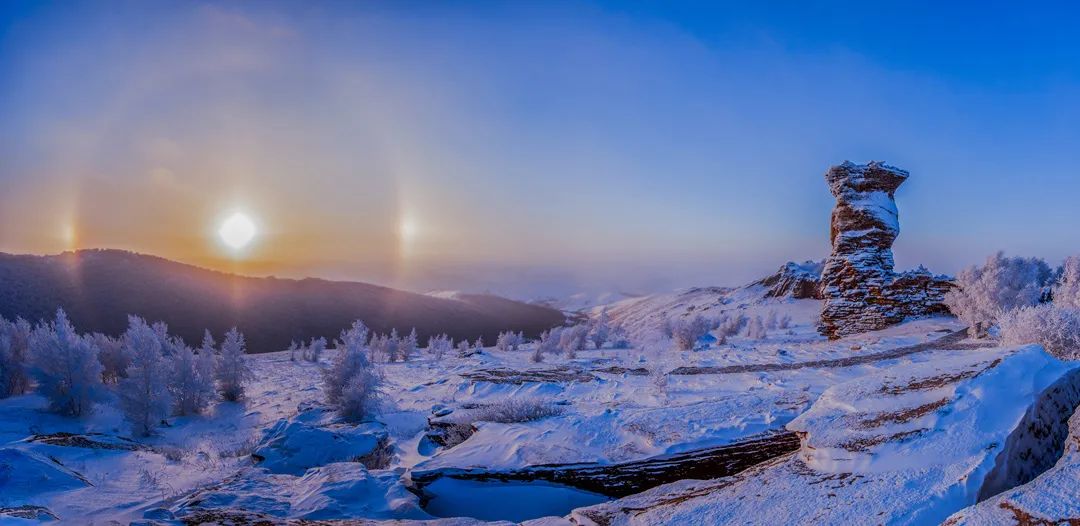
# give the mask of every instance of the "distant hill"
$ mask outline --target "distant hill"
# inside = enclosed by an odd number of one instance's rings
[[[201,341],[203,329],[210,329],[218,340],[226,329],[237,325],[246,335],[250,352],[267,352],[285,349],[293,339],[304,340],[314,336],[336,337],[342,329],[358,318],[378,333],[395,328],[404,333],[415,327],[423,342],[429,334],[446,333],[456,339],[481,337],[492,345],[499,330],[521,330],[531,337],[566,320],[558,310],[487,295],[463,294],[453,298],[432,297],[364,283],[305,279],[253,278],[209,270],[153,256],[115,250],[84,250],[49,256],[0,254],[0,315],[10,319],[18,315],[33,321],[51,317],[57,307],[63,306],[78,329],[116,335],[125,330],[127,314],[137,314],[151,321],[165,321],[172,331],[194,345]]]

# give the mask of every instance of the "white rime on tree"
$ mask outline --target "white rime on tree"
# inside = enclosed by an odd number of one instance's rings
[[[771,309],[767,314],[764,323],[764,327],[768,330],[776,330],[779,324],[776,311]]]
[[[304,353],[304,360],[311,362],[318,362],[327,345],[327,341],[324,336],[317,338],[312,338]]]
[[[30,386],[27,371],[27,359],[29,352],[29,342],[32,329],[26,320],[19,318],[12,322],[0,317],[0,398],[23,394],[28,391]]]
[[[167,417],[171,401],[171,396],[168,383],[169,366],[162,354],[160,335],[142,319],[134,316],[129,316],[129,326],[123,337],[124,346],[131,357],[131,363],[127,370],[127,376],[117,384],[117,393],[121,409],[136,435],[145,436],[152,434],[161,420]]]
[[[1042,345],[1047,352],[1061,359],[1068,360],[1080,359],[1080,309],[1068,306],[1060,306],[1056,304],[1044,304],[1040,305],[1020,307],[1004,314],[999,318],[999,323],[1002,342],[1006,345],[1020,345],[1034,343]]]
[[[341,333],[339,349],[330,367],[324,370],[323,375],[324,392],[329,405],[339,412],[343,418],[354,421],[362,419],[373,411],[377,400],[380,379],[366,355],[366,347],[368,328],[358,320],[348,329]]]
[[[383,341],[384,348],[383,350],[389,362],[394,362],[400,360],[401,342],[396,328],[393,328]]]
[[[498,335],[495,346],[496,350],[503,352],[509,352],[513,346],[514,340],[517,336],[512,332],[506,331],[508,332],[500,332]]]
[[[449,338],[446,334],[440,334],[442,335],[429,337],[427,347],[427,351],[434,357],[436,361],[441,361],[445,354],[453,348],[453,340]]]
[[[203,339],[198,351],[195,366],[199,378],[205,381],[205,390],[200,391],[200,395],[206,399],[198,402],[203,408],[212,401],[215,393],[215,375],[217,363],[216,343],[209,330],[205,330]]]
[[[176,354],[171,359],[172,365],[170,373],[169,390],[173,397],[173,413],[179,415],[187,415],[201,413],[209,403],[214,392],[214,381],[213,370],[214,366],[213,349],[214,343],[210,333],[206,332],[201,350],[198,355],[191,348],[186,345],[176,350]]]
[[[681,318],[668,321],[664,331],[674,342],[678,349],[685,351],[693,349],[699,340],[707,334],[714,326],[711,321],[700,315],[697,315],[691,318]]]
[[[1066,258],[1061,269],[1061,276],[1052,291],[1053,304],[1063,307],[1080,308],[1080,255],[1074,255]]]
[[[114,384],[126,376],[126,372],[131,362],[131,358],[121,339],[116,339],[100,333],[93,333],[91,337],[99,351],[98,357],[103,367],[103,383]]]
[[[215,376],[218,391],[223,398],[228,401],[236,401],[243,397],[244,391],[244,384],[251,379],[253,375],[245,360],[245,343],[243,335],[234,327],[226,333],[225,338],[221,345],[221,354],[217,361]]]
[[[400,349],[400,353],[403,361],[408,361],[415,355],[418,345],[418,336],[415,328],[412,328],[409,334],[401,340]]]
[[[89,412],[103,390],[101,380],[102,366],[98,360],[97,351],[90,338],[85,338],[78,335],[62,309],[58,309],[55,320],[50,325],[40,325],[32,331],[29,341],[29,362],[31,374],[37,383],[39,392],[48,400],[51,411],[68,416],[80,416]]]
[[[289,357],[290,361],[296,362],[297,357],[297,353],[300,349],[300,348],[296,341],[292,340],[288,349]]]
[[[765,325],[760,316],[756,316],[750,320],[747,326],[747,336],[749,339],[760,340],[764,340],[767,336],[767,330]]]
[[[473,348],[474,350],[478,352],[482,351],[485,347],[482,336],[479,336],[474,343]]]
[[[733,316],[723,318],[718,328],[718,331],[721,337],[728,337],[737,335],[745,327],[749,320],[744,314],[739,313]]]
[[[1002,314],[1017,308],[1036,305],[1042,298],[1044,286],[1050,281],[1052,274],[1048,265],[1038,258],[1007,258],[1001,251],[988,258],[983,266],[971,266],[961,271],[956,278],[956,287],[945,294],[944,302],[951,312],[968,325],[970,334],[974,337],[982,337]]]
[[[593,323],[590,329],[589,339],[593,344],[596,349],[600,350],[610,337],[611,329],[609,323],[607,310],[605,307],[596,321]]]
[[[588,332],[588,327],[584,325],[576,325],[571,327],[565,328],[561,331],[559,341],[559,347],[561,351],[566,353],[568,359],[575,359],[577,351],[584,349]]]

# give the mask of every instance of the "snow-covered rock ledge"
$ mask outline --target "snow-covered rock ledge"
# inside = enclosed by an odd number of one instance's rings
[[[1029,483],[1001,493],[953,515],[943,524],[955,526],[996,525],[1000,524],[1069,525],[1080,524],[1080,502],[1076,499],[1077,483],[1080,479],[1080,412],[1074,412],[1068,423],[1069,434],[1062,444],[1064,453],[1053,467]]]
[[[1080,399],[1078,364],[1059,361],[1037,346],[979,351],[936,351],[922,355],[919,363],[862,377],[831,387],[803,414],[787,425],[803,438],[799,452],[725,479],[701,484],[674,483],[640,495],[574,511],[570,518],[580,524],[712,524],[743,523],[747,516],[762,524],[937,524],[959,510],[976,503],[987,484],[1020,483],[1036,475],[1065,428],[1046,415],[1058,411],[1068,415]]]

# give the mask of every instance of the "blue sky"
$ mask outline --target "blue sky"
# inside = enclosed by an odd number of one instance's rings
[[[760,276],[785,262],[827,256],[830,197],[821,175],[841,160],[884,160],[913,174],[897,194],[902,232],[895,248],[897,264],[951,273],[997,250],[1058,260],[1080,247],[1077,162],[1080,133],[1080,43],[1069,25],[1076,7],[995,3],[839,3],[523,2],[251,3],[209,2],[55,3],[5,2],[0,11],[0,185],[0,251],[45,253],[89,245],[128,248],[211,266],[260,273],[365,279],[412,288],[485,288],[518,295],[583,289],[644,291],[699,284],[736,284]],[[242,264],[222,251],[209,233],[222,215],[239,208],[255,217],[263,235]]]

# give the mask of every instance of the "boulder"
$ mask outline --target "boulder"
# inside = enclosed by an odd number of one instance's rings
[[[832,251],[822,270],[819,292],[824,301],[819,331],[830,338],[838,338],[850,334],[882,329],[900,322],[908,317],[948,312],[943,304],[944,294],[950,286],[948,278],[932,275],[923,269],[900,275],[895,274],[891,246],[899,234],[898,212],[894,198],[895,191],[909,176],[907,171],[878,162],[861,165],[847,162],[829,169],[825,177],[837,202],[832,212],[830,236]]]
[[[807,261],[803,263],[788,262],[775,273],[752,284],[766,287],[765,297],[770,298],[821,299],[820,286],[820,279],[823,267],[823,262]]]

